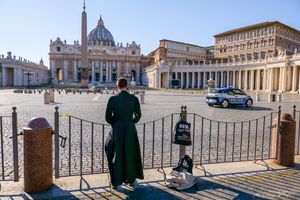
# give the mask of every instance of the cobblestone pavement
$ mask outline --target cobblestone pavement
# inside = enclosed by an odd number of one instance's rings
[[[106,174],[100,175],[84,176],[82,180],[78,177],[71,177],[56,179],[55,184],[51,189],[46,192],[35,194],[27,194],[22,191],[23,182],[17,183],[10,182],[6,183],[2,183],[2,190],[0,196],[1,200],[14,199],[14,200],[23,199],[120,199],[147,199],[151,200],[162,199],[228,199],[226,200],[235,199],[247,200],[250,199],[300,199],[300,194],[299,190],[300,184],[300,157],[296,155],[294,168],[287,168],[276,165],[271,162],[267,162],[270,168],[268,171],[265,166],[251,162],[221,164],[205,166],[208,176],[203,176],[202,170],[194,169],[193,171],[198,181],[195,187],[182,191],[178,191],[165,187],[163,179],[163,175],[156,170],[145,170],[145,180],[139,180],[139,184],[134,191],[131,191],[124,185],[121,190],[111,192],[108,186],[108,178]],[[166,173],[170,173],[170,169],[166,169]]]
[[[195,117],[195,134],[193,147],[186,148],[190,155],[194,152],[194,161],[197,163],[234,161],[270,157],[270,133],[271,112],[277,112],[277,108],[281,104],[283,112],[292,113],[292,106],[296,105],[300,109],[300,94],[283,94],[283,102],[268,103],[266,94],[261,97],[262,101],[254,103],[253,108],[235,107],[228,109],[224,109],[213,107],[208,107],[205,102],[205,94],[195,94],[153,91],[146,91],[145,104],[141,105],[143,115],[137,127],[144,157],[144,164],[146,168],[175,165],[178,160],[178,145],[171,145],[171,113],[178,113],[181,105],[186,105],[188,113],[196,113],[200,115]],[[66,148],[60,148],[60,167],[61,175],[80,174],[80,158],[81,149],[83,157],[82,164],[83,173],[101,173],[107,171],[102,145],[110,129],[109,125],[104,127],[104,136],[102,125],[94,124],[94,132],[92,137],[92,125],[88,122],[83,122],[83,131],[81,136],[80,129],[80,120],[71,118],[71,131],[69,131],[69,117],[63,114],[69,114],[87,120],[102,124],[104,120],[104,114],[107,101],[111,95],[103,94],[55,94],[55,103],[50,105],[43,105],[43,94],[15,94],[10,90],[0,90],[0,112],[2,116],[11,115],[11,107],[16,105],[18,114],[18,131],[22,129],[32,117],[45,117],[53,126],[55,106],[58,106],[61,115],[60,122],[60,134],[68,137]],[[12,142],[9,138],[11,134],[11,118],[3,118],[4,148],[4,172],[7,177],[12,177]],[[200,116],[215,120],[211,125],[211,136],[209,130],[210,120],[203,119],[203,138],[201,139],[201,132],[202,128]],[[219,123],[219,137],[218,134],[218,121],[238,122],[236,124],[228,123],[227,137],[225,137],[225,123]],[[22,155],[22,137],[19,137],[19,155]],[[20,156],[20,171],[22,176],[23,165],[22,156]],[[178,114],[174,114],[173,119],[173,127],[178,119]],[[188,121],[193,124],[193,114],[188,114]],[[0,178],[2,173],[2,163],[0,159]],[[153,131],[153,120],[157,120],[155,124],[155,131]],[[82,150],[80,146],[80,140],[82,136]],[[249,127],[248,120],[253,120]],[[145,139],[143,132],[145,122]],[[165,116],[164,121],[160,119]],[[242,125],[241,121],[246,121]]]

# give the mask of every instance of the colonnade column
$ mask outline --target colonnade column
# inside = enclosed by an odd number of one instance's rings
[[[260,88],[261,82],[261,73],[260,68],[258,71],[257,69],[256,78],[256,90],[260,90],[261,86]]]
[[[238,78],[238,86],[241,90],[242,88],[242,70],[239,70],[238,73],[239,73]]]
[[[110,60],[109,65],[109,74],[108,81],[111,82],[112,80],[112,63]]]
[[[100,82],[103,82],[103,65],[102,61],[99,61],[100,67]]]
[[[297,85],[296,87],[297,81],[297,74],[298,76],[297,70],[297,66],[295,66],[297,65],[293,66],[293,70],[292,83],[292,92],[296,92],[296,89]]]
[[[222,89],[224,82],[223,77],[224,71],[221,71],[221,79],[220,86]]]
[[[267,90],[267,76],[268,78],[267,73],[267,69],[264,69],[263,72],[263,89],[264,91]]]
[[[230,75],[228,70],[226,73],[226,87],[229,87],[229,83]]]
[[[181,72],[181,82],[180,80],[181,84],[181,89],[183,89],[183,83],[184,79],[183,72]]]
[[[256,71],[252,70],[250,72],[250,78],[251,76],[250,81],[250,90],[254,90],[254,80],[255,72]]]
[[[67,69],[68,65],[67,67],[68,63],[68,61],[66,60],[64,61],[63,72],[63,82],[69,81],[68,80],[68,73]]]
[[[273,91],[273,77],[274,79],[273,73],[273,69],[271,68],[269,68],[269,82],[268,86],[269,86],[268,90],[271,91]]]
[[[192,74],[192,83],[191,88],[194,88],[195,86],[194,81],[195,83],[195,75],[193,71]]]
[[[247,90],[248,88],[248,72],[246,69],[244,72],[244,89]]]
[[[189,72],[186,72],[186,88],[189,88]]]
[[[198,76],[198,82],[197,87],[199,90],[200,86],[200,82],[201,84],[200,80],[201,76],[200,72],[197,72]]]
[[[218,87],[218,81],[219,83],[218,78],[218,71],[216,71],[215,74],[215,79],[214,77],[215,82],[215,86]]]
[[[206,83],[206,72],[204,70],[203,75],[203,89],[205,89]]]
[[[281,88],[284,93],[286,90],[286,67],[282,67],[282,71],[281,75],[282,75],[281,81],[280,85],[281,83]]]
[[[232,74],[233,78],[232,76],[233,82],[232,86],[235,87],[236,87],[236,71],[233,71]]]

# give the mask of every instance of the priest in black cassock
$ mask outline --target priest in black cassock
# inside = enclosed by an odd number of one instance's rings
[[[137,97],[128,93],[127,90],[127,80],[124,78],[119,78],[117,82],[117,88],[119,92],[117,95],[110,97],[106,110],[106,121],[113,127],[106,141],[105,147],[109,168],[112,186],[115,189],[123,183],[128,184],[133,187],[136,183],[136,179],[144,179],[139,142],[135,125],[139,121],[141,117],[140,103]]]

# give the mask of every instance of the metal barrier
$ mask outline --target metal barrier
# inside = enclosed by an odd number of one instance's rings
[[[1,152],[0,150],[1,157],[0,170],[1,168],[0,175],[0,180],[3,181],[13,181],[17,182],[19,179],[19,166],[18,147],[17,120],[17,116],[16,107],[12,107],[13,113],[9,116],[0,116],[0,134]]]
[[[295,139],[296,137],[295,148],[295,155],[300,155],[300,110],[296,110],[296,106],[294,104],[293,109],[293,117],[296,122],[296,135]]]
[[[187,113],[187,121],[191,123],[192,145],[185,148],[185,152],[192,157],[195,165],[201,165],[219,163],[266,160],[276,158],[271,155],[272,149],[272,128],[278,128],[272,125],[272,121],[274,117],[280,116],[280,106],[278,112],[272,112],[268,114],[252,120],[231,122],[227,121],[219,121],[206,118],[195,113]],[[55,177],[77,175],[96,174],[109,172],[104,149],[105,140],[111,128],[109,124],[98,123],[86,120],[70,115],[59,115],[57,106],[55,113],[55,135],[59,134],[69,137],[65,148],[60,148],[57,139],[55,146]],[[136,126],[141,146],[142,161],[144,169],[161,168],[176,166],[180,156],[180,146],[172,143],[173,134],[176,123],[179,119],[180,113],[174,113],[156,120],[138,124]],[[277,138],[279,134],[279,129],[277,129]],[[277,123],[280,124],[279,117]]]

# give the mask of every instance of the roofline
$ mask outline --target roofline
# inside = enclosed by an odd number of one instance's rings
[[[201,46],[188,43],[182,42],[171,40],[165,39],[163,39],[158,42],[160,42],[164,41],[178,43],[178,44],[182,44],[196,47],[200,48],[204,48],[205,50],[205,47]]]
[[[255,29],[253,28],[264,27],[269,26],[277,24],[285,27],[299,33],[300,35],[300,31],[294,28],[282,23],[278,21],[268,21],[264,22],[247,26],[242,27],[234,29],[224,32],[214,35],[215,38],[218,37],[240,32]]]

